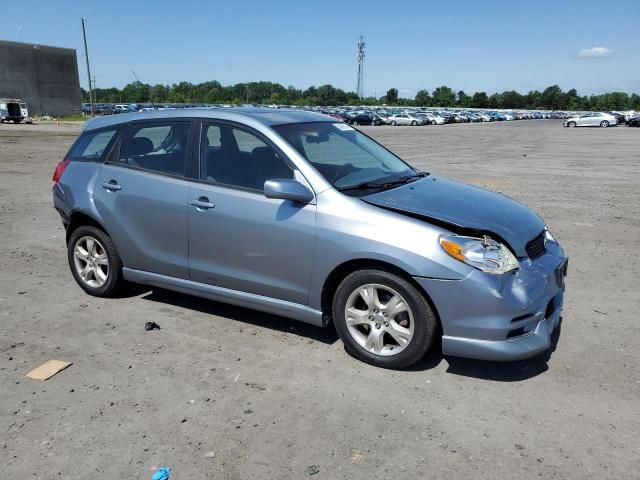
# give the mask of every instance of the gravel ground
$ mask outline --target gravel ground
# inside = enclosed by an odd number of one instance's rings
[[[150,479],[154,467],[172,466],[172,479],[259,479],[306,478],[313,474],[313,479],[515,478],[636,479],[640,455],[640,300],[638,251],[640,246],[640,128],[563,129],[558,121],[522,121],[503,124],[450,125],[439,127],[381,127],[364,129],[407,159],[425,170],[501,191],[528,204],[542,214],[571,257],[564,316],[556,350],[552,354],[508,365],[444,358],[435,350],[410,371],[387,371],[362,364],[346,355],[335,332],[248,310],[159,290],[139,291],[125,299],[107,300],[88,297],[75,285],[66,263],[64,232],[50,201],[51,174],[79,130],[79,125],[0,126],[0,464],[7,479]],[[26,372],[50,358],[72,361],[74,365],[45,382],[25,379]],[[143,324],[155,320],[163,329],[145,333]]]

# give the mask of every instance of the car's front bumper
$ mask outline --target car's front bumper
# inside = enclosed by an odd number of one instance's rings
[[[544,256],[532,261],[527,260],[521,261],[521,267],[512,273],[496,275],[475,271],[463,280],[442,280],[418,277],[414,278],[430,296],[438,312],[442,325],[443,333],[442,346],[443,354],[484,360],[509,361],[527,358],[545,351],[550,347],[552,333],[560,321],[564,298],[564,277],[567,267],[567,260],[558,244],[553,244]]]

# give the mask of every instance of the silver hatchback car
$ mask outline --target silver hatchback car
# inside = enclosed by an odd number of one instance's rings
[[[418,171],[360,131],[319,113],[265,109],[193,109],[125,114],[90,120],[54,173],[53,202],[65,226],[70,270],[81,288],[93,296],[112,297],[129,282],[165,288],[325,326],[332,321],[347,350],[358,359],[383,367],[404,368],[421,359],[439,336],[444,354],[488,360],[512,360],[530,357],[550,347],[550,335],[560,320],[568,259],[537,213],[505,196]]]

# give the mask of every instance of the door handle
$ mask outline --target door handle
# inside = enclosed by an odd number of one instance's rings
[[[103,183],[102,184],[102,188],[103,188],[110,191],[117,191],[123,189],[120,185],[119,186],[115,180],[111,180],[111,181]]]
[[[195,200],[190,201],[190,205],[194,206],[200,210],[205,210],[215,208],[215,204],[211,203],[208,198],[203,196]]]

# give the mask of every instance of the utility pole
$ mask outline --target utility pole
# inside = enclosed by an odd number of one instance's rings
[[[86,35],[85,22],[85,18],[82,18],[82,27],[84,44],[85,56],[87,71],[87,76],[89,84],[89,96],[91,107],[91,111],[93,117],[95,114],[95,110],[93,93],[92,84],[92,79],[91,75],[87,43]]]
[[[357,45],[358,74],[357,85],[357,95],[361,100],[364,96],[364,84],[363,80],[364,76],[364,68],[365,50],[366,44],[364,41],[364,37],[360,35]]]

